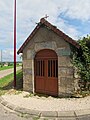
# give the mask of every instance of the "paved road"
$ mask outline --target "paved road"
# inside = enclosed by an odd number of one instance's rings
[[[10,69],[0,71],[0,78],[1,78],[8,75],[9,74],[13,73],[13,69],[14,68]],[[17,70],[20,70],[21,68],[22,67],[17,67]]]
[[[30,116],[29,116],[26,114],[14,113],[16,112],[12,111],[9,109],[5,107],[1,104],[0,105],[0,120],[90,120],[90,116],[84,116],[77,118],[64,118],[66,117],[60,118],[55,118],[57,119],[53,118],[40,118],[36,117],[32,116],[34,117]]]

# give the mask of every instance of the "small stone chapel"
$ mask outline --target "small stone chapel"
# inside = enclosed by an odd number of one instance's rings
[[[34,93],[38,93],[45,94],[53,96],[69,96],[73,94],[75,90],[75,83],[74,68],[72,63],[72,59],[71,55],[73,54],[72,48],[79,49],[80,47],[77,42],[67,35],[60,30],[55,26],[48,22],[46,19],[42,18],[41,17],[40,21],[32,32],[20,48],[17,53],[24,53],[22,54],[23,64],[23,90],[28,91]]]

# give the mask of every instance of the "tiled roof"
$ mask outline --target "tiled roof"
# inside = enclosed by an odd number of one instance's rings
[[[78,43],[70,37],[58,29],[56,28],[58,27],[53,26],[53,25],[43,18],[42,18],[38,24],[30,35],[23,44],[20,48],[17,53],[18,53],[18,54],[23,52],[23,50],[28,43],[33,37],[42,25],[45,25],[46,26],[54,32],[61,37],[66,41],[74,46],[79,49],[80,47]]]

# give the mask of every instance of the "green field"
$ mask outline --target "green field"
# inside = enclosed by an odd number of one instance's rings
[[[0,71],[3,70],[9,69],[14,67],[12,66],[2,66],[4,67],[0,67]]]
[[[12,74],[14,73],[10,74],[0,79],[0,95],[4,94],[5,92],[13,88],[14,83],[13,79],[14,81],[14,74]],[[16,85],[17,83],[16,89],[20,89],[21,91],[22,87],[22,72],[20,69],[18,72],[17,70],[17,74]]]
[[[1,67],[0,65],[0,71],[3,70],[14,68],[14,66],[12,65],[10,66],[3,66]],[[18,67],[22,65],[16,65]]]

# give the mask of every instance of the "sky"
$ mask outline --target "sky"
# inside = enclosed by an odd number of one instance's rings
[[[49,17],[48,16],[47,20],[58,28],[66,34],[73,38],[75,40],[77,40],[87,35],[87,34],[90,35],[90,0],[16,0],[17,2],[17,51],[23,43],[30,34],[42,17],[45,17],[46,13]],[[0,0],[0,57],[1,55],[1,49],[2,51],[2,60],[5,61],[13,61],[13,37],[14,15],[14,0]],[[17,61],[19,61],[20,60],[20,56],[17,56]],[[1,56],[0,59],[1,61]]]

